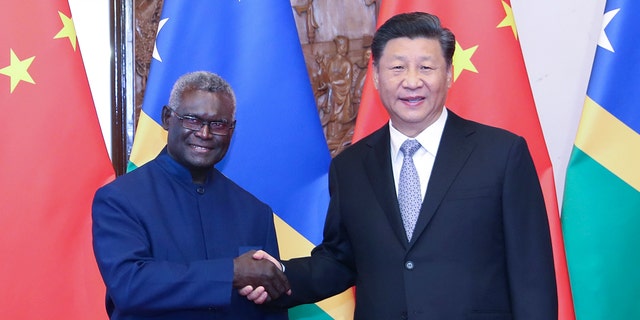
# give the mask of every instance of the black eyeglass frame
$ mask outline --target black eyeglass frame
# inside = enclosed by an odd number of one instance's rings
[[[225,120],[218,120],[206,121],[198,117],[190,115],[183,115],[179,114],[174,110],[166,105],[167,109],[176,116],[176,118],[180,121],[183,128],[193,131],[200,131],[205,125],[209,128],[209,132],[215,135],[222,136],[226,136],[230,134],[231,130],[235,128],[236,123],[235,119],[232,123]]]

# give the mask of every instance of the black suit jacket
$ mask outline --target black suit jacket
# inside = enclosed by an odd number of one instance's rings
[[[557,319],[557,298],[550,236],[544,201],[534,165],[524,139],[506,131],[465,120],[450,111],[448,116],[418,221],[411,242],[406,239],[394,185],[390,155],[389,128],[385,126],[347,149],[332,161],[329,178],[331,199],[325,224],[323,242],[313,250],[311,256],[284,262],[294,294],[275,303],[288,306],[317,301],[356,285],[355,319]]]

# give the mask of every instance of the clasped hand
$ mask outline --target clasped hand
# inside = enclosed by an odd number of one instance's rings
[[[276,299],[285,293],[291,294],[289,283],[287,278],[280,268],[280,263],[274,258],[261,250],[259,251],[251,250],[234,259],[234,272],[233,287],[239,290],[239,293],[257,304]]]

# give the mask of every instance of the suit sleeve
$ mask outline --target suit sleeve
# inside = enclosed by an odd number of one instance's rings
[[[354,285],[355,277],[353,258],[349,241],[341,221],[340,200],[340,194],[337,170],[332,162],[329,174],[329,189],[331,198],[325,223],[322,243],[313,249],[310,257],[298,258],[283,262],[286,268],[286,272],[292,291],[292,296],[283,296],[272,304],[279,306],[291,307],[297,305],[316,302],[340,293]]]
[[[524,139],[519,137],[511,147],[505,173],[503,195],[503,215],[508,274],[514,319],[557,319],[557,296],[554,267],[548,219],[542,192],[533,162]]]

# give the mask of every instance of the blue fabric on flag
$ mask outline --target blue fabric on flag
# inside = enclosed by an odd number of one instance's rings
[[[614,52],[608,50],[600,46],[597,47],[592,73],[598,76],[592,76],[589,83],[587,95],[605,109],[636,132],[640,134],[640,85],[637,81],[640,70],[640,47],[637,43],[640,39],[640,1],[634,0],[608,0],[605,9],[605,13],[613,10],[620,9],[616,15],[607,26],[605,30]]]
[[[161,61],[152,59],[143,105],[144,112],[160,124],[162,106],[167,104],[171,88],[176,79],[186,73],[201,70],[217,73],[231,84],[237,96],[237,124],[229,151],[224,160],[216,165],[224,174],[271,206],[276,214],[315,245],[322,240],[322,228],[329,200],[327,179],[330,156],[317,111],[291,6],[288,1],[244,0],[203,0],[195,1],[165,0],[161,20],[167,19],[159,30],[156,45]]]

